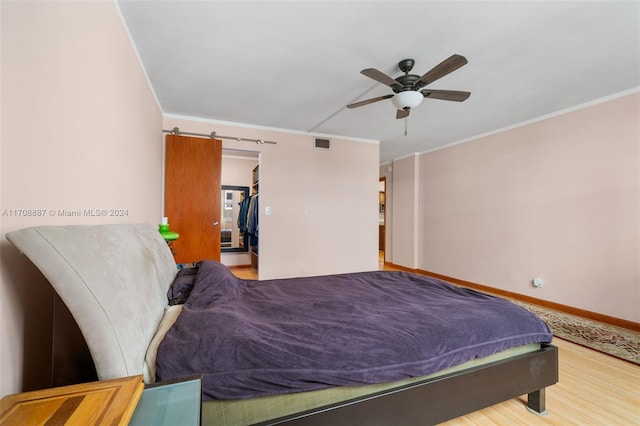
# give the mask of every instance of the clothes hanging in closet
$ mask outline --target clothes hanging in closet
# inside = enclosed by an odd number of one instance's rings
[[[259,226],[258,222],[259,212],[259,194],[255,194],[251,196],[248,209],[247,219],[246,230],[249,236],[249,242],[250,246],[258,246],[258,240]]]
[[[250,201],[250,197],[245,197],[238,203],[239,207],[239,212],[237,222],[238,229],[244,234],[247,230],[247,219]]]

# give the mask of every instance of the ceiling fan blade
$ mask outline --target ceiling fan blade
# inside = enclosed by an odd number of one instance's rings
[[[468,63],[467,59],[463,56],[455,54],[450,57],[439,64],[426,73],[416,82],[414,86],[416,89],[432,83]]]
[[[450,101],[454,101],[461,102],[465,100],[469,97],[471,93],[465,91],[443,90],[433,90],[425,89],[421,91],[425,98],[430,98]]]
[[[366,105],[386,99],[392,98],[395,94],[390,94],[386,95],[357,102],[347,105],[347,108],[355,108]]]
[[[373,68],[368,68],[361,71],[361,75],[362,74],[377,81],[390,87],[396,86],[401,87],[402,85],[398,82],[389,76],[378,70]]]
[[[397,110],[396,117],[396,119],[400,119],[408,117],[410,113],[410,108],[404,108],[406,109]]]

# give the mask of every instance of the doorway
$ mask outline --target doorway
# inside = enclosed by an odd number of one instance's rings
[[[231,230],[232,235],[242,232],[243,236],[242,244],[234,244],[230,247],[222,249],[221,262],[226,266],[233,269],[234,273],[238,271],[252,274],[250,278],[242,277],[248,279],[257,279],[258,271],[257,262],[253,262],[259,250],[251,244],[258,245],[257,237],[252,239],[247,232],[248,222],[238,220],[239,216],[232,215],[225,223],[225,207],[232,207],[229,211],[233,212],[233,206],[239,206],[235,198],[229,206],[225,205],[224,200],[221,204],[222,212],[222,229]],[[222,153],[221,182],[223,187],[246,188],[246,192],[242,191],[245,197],[251,198],[257,194],[259,189],[254,179],[258,179],[253,170],[258,168],[260,163],[260,151],[255,151],[230,148],[223,148]],[[244,210],[242,214],[245,220],[248,212]],[[229,193],[222,193],[221,198],[225,197]],[[239,199],[243,197],[238,193]]]
[[[386,177],[379,177],[379,197],[378,201],[379,219],[379,242],[378,246],[379,254],[379,269],[384,268],[385,258],[386,236]]]

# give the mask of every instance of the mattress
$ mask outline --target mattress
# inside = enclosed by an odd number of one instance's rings
[[[452,373],[502,360],[519,355],[540,350],[541,344],[529,344],[516,347],[485,357],[472,360],[460,365],[452,367],[430,375],[393,382],[362,386],[346,386],[306,392],[238,400],[220,400],[204,401],[202,409],[202,425],[231,426],[237,426],[250,425],[275,419],[296,413],[319,408],[324,406],[406,386],[415,383],[444,376]]]

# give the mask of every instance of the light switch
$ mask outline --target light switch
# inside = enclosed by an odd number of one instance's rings
[[[265,206],[265,215],[269,216],[270,214],[271,216],[271,207],[269,206]]]

